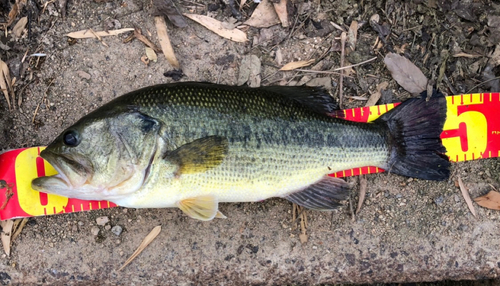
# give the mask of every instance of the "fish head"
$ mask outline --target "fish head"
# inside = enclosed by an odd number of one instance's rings
[[[97,113],[92,113],[82,118],[75,124],[64,131],[45,149],[41,152],[40,156],[51,164],[58,171],[56,175],[37,178],[32,182],[33,189],[42,192],[50,193],[72,198],[91,200],[111,200],[123,197],[138,190],[148,178],[150,168],[157,152],[160,124],[157,120],[132,109],[119,112]]]

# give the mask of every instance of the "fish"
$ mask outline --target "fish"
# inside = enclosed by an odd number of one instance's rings
[[[339,113],[337,103],[325,89],[317,87],[295,86],[241,87],[195,82],[184,82],[150,86],[120,96],[85,116],[62,132],[40,155],[56,169],[59,174],[37,178],[32,181],[32,188],[37,191],[86,200],[107,200],[124,207],[141,208],[177,207],[190,217],[204,221],[225,217],[219,210],[219,202],[257,202],[273,197],[280,197],[310,209],[326,211],[338,208],[349,195],[351,187],[346,181],[328,175],[338,171],[367,166],[376,166],[395,174],[429,180],[447,180],[450,164],[440,138],[446,116],[446,99],[440,94],[409,99],[370,123],[353,122],[331,116]]]

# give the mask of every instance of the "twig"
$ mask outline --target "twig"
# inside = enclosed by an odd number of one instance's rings
[[[319,71],[311,70],[299,69],[295,69],[295,71],[307,72],[311,73],[326,74],[330,74],[341,75],[341,73],[339,73],[331,71]],[[353,78],[350,76],[345,76],[348,77]]]
[[[53,83],[55,79],[56,78],[53,78],[48,85],[41,100],[38,104],[36,108],[32,119],[32,123],[36,122],[35,121],[36,116],[38,112],[39,108],[41,104],[46,98],[48,90]]]
[[[342,109],[343,107],[343,82],[344,70],[342,69],[341,71],[339,83],[339,108]],[[345,46],[347,35],[345,32],[342,32],[341,37],[341,55],[340,64],[342,68],[344,64],[345,50]]]
[[[331,21],[330,20],[330,24],[337,29],[343,32],[346,32],[346,30],[339,25]]]
[[[158,53],[163,51],[160,49],[145,36],[143,35],[141,30],[139,28],[135,28],[134,30],[133,37],[134,37]],[[128,40],[128,39],[129,38],[125,39]]]
[[[372,58],[362,62],[347,66],[343,66],[335,69],[332,71],[339,71],[350,68],[362,65],[369,62],[373,61],[377,59],[377,57],[374,57]],[[341,65],[343,65],[343,62],[341,58]],[[345,45],[345,42],[344,43]]]
[[[465,200],[470,211],[473,215],[475,218],[476,216],[476,214],[475,209],[472,203],[469,193],[467,189],[464,185],[460,177],[461,176],[457,176],[458,180],[458,183],[462,194]]]
[[[497,79],[500,79],[500,76],[494,78],[492,78],[482,82],[476,85],[467,91],[466,94],[470,93],[472,90],[484,84]]]
[[[99,36],[94,30],[90,28],[89,31],[101,42],[104,46],[109,47],[102,39],[103,38]]]

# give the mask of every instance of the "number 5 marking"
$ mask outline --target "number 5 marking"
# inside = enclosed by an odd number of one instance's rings
[[[464,111],[459,114],[458,105],[448,103],[447,118],[444,127],[443,133],[441,137],[443,142],[447,149],[447,154],[451,161],[462,161],[481,158],[481,154],[487,149],[487,119],[483,113],[476,111]]]

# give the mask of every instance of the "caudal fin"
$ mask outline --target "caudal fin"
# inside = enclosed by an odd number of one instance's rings
[[[389,172],[410,177],[432,180],[445,180],[449,177],[450,171],[450,163],[446,155],[445,157],[446,149],[442,144],[440,137],[446,119],[447,105],[446,98],[440,93],[435,90],[433,94],[428,100],[426,92],[422,92],[422,98],[409,99],[376,120],[376,123],[387,125],[389,130],[388,141],[390,148],[390,157],[387,165],[383,167]]]

